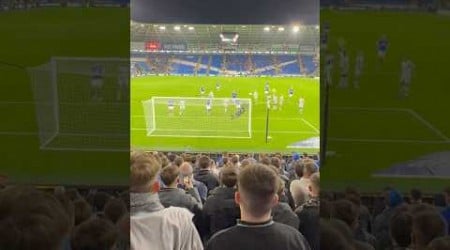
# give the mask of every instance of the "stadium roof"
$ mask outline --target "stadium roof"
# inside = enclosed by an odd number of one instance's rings
[[[301,23],[307,25],[318,25],[320,8],[319,1],[309,0],[239,0],[140,0],[131,0],[131,19],[137,21],[151,23],[173,23],[220,24],[272,24]]]
[[[199,44],[216,44],[220,42],[220,33],[225,32],[237,32],[239,35],[239,45],[245,45],[253,44],[260,45],[270,45],[281,44],[296,45],[300,44],[317,45],[319,37],[319,28],[315,25],[309,25],[305,26],[299,25],[230,25],[198,24],[147,24],[131,21],[131,42],[143,42],[151,40],[156,40],[162,43],[176,43]]]

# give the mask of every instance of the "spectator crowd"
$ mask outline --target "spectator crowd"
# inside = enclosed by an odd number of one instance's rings
[[[319,250],[450,250],[450,187],[433,197],[423,195],[419,189],[413,189],[407,194],[388,186],[378,195],[372,194],[370,201],[355,188],[349,187],[342,192],[320,191],[319,161],[313,156],[304,155],[300,156],[227,154],[217,157],[211,157],[201,154],[182,154],[132,151],[130,159],[130,182],[129,191],[120,188],[100,189],[55,187],[47,188],[16,186],[0,186],[0,249],[35,250],[144,250],[148,249],[163,250],[231,250],[297,250],[308,249]]]
[[[287,157],[280,155],[259,155],[255,157],[250,155],[226,154],[216,159],[200,154],[196,155],[149,152],[132,152],[130,172],[130,235],[131,249],[174,249],[193,250],[202,249],[213,250],[232,249],[236,250],[267,249],[300,250],[319,249],[319,197],[320,185],[319,162],[308,155]]]

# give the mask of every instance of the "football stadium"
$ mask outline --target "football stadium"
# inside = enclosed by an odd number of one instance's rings
[[[131,28],[131,131],[131,146],[135,149],[176,151],[211,152],[231,151],[236,152],[302,152],[317,153],[319,149],[319,131],[320,127],[319,110],[319,49],[319,30],[317,25],[256,25],[182,24],[146,23],[131,21]]]
[[[450,18],[444,5],[447,1],[422,1],[420,6],[406,1],[399,0],[390,2],[382,1],[352,1],[345,3],[338,1],[326,1],[321,3],[322,41],[327,49],[322,51],[322,69],[331,60],[331,67],[321,72],[330,76],[329,88],[322,90],[328,101],[328,108],[323,110],[327,115],[327,170],[323,173],[327,181],[323,184],[332,189],[344,188],[348,179],[368,192],[382,189],[387,186],[394,186],[402,190],[408,190],[414,186],[430,192],[440,191],[450,177],[449,155],[450,141],[450,127],[444,109],[450,105],[446,94],[449,89],[449,75],[445,74],[450,54],[448,47]],[[377,50],[379,41],[384,37],[387,41],[387,50],[382,63]],[[362,67],[358,68],[358,55],[362,55]],[[345,69],[348,74],[348,79],[342,79],[341,74]],[[346,64],[341,51],[346,51],[348,59]],[[439,9],[434,8],[436,2],[443,2]],[[411,71],[405,72],[405,65],[411,65]],[[409,76],[409,82],[401,83],[405,76]]]

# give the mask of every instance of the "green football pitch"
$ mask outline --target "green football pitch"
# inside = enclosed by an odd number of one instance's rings
[[[333,189],[343,188],[350,183],[368,191],[376,191],[389,185],[405,190],[415,186],[427,191],[441,190],[444,185],[448,185],[448,179],[401,178],[381,178],[373,175],[376,171],[390,167],[394,164],[409,161],[430,153],[450,150],[450,125],[448,121],[448,109],[450,102],[448,95],[450,88],[450,74],[447,74],[450,57],[450,49],[447,44],[450,39],[450,17],[424,13],[405,13],[358,11],[338,11],[322,10],[321,15],[322,26],[326,21],[330,26],[329,50],[334,54],[335,64],[333,71],[333,81],[336,86],[339,81],[338,41],[344,41],[350,57],[350,87],[352,83],[354,63],[357,51],[364,51],[365,62],[359,90],[352,87],[347,89],[331,88],[329,94],[329,114],[328,149],[331,153],[326,164],[321,172],[324,187]],[[400,63],[403,57],[408,57],[415,65],[409,98],[399,99]],[[376,42],[385,33],[390,43],[385,63],[380,66],[376,54]],[[324,50],[321,55],[324,60]]]
[[[218,152],[226,151],[243,152],[306,152],[317,153],[319,150],[317,145],[300,144],[319,137],[319,80],[311,78],[289,77],[205,77],[183,76],[147,76],[133,78],[131,82],[131,143],[133,148],[156,150],[183,151]],[[266,81],[270,84],[271,95],[284,97],[283,104],[274,108],[274,104],[268,112],[264,92]],[[237,97],[244,111],[241,115],[236,116],[237,109],[230,99],[233,91],[237,92]],[[211,91],[214,96],[211,111],[207,113],[206,106],[207,97]],[[303,112],[300,112],[298,105],[300,96],[305,99]],[[182,114],[179,110],[179,100],[184,100],[186,108]],[[170,112],[168,108],[168,102],[172,99],[175,104],[174,112]],[[294,90],[294,95],[289,99],[288,90],[291,86]],[[206,90],[203,96],[200,91],[201,86]],[[257,98],[252,94],[257,91]],[[217,82],[221,87],[216,89]],[[268,132],[266,141],[266,127]]]
[[[36,112],[34,93],[27,68],[47,64],[52,56],[65,57],[129,57],[129,9],[123,8],[50,8],[48,9],[37,9],[0,12],[1,48],[0,63],[0,112],[2,119],[0,123],[0,175],[6,175],[12,183],[61,184],[91,184],[106,185],[127,184],[129,154],[104,151],[78,151],[90,143],[89,138],[65,139],[66,146],[70,145],[79,150],[58,150],[57,140],[53,150],[40,150],[38,119],[48,114]],[[76,109],[61,113],[59,123],[71,126],[70,122],[84,114]],[[86,97],[83,93],[67,90],[69,100],[60,95],[60,102],[82,102]],[[83,77],[76,79],[72,77],[64,80],[65,88],[78,83],[89,87],[89,77]],[[87,119],[84,124],[95,133],[101,130],[105,130],[104,123]],[[42,91],[52,91],[42,87],[49,83],[41,77]],[[97,114],[101,115],[100,105],[95,105],[96,109],[90,109]],[[128,121],[128,113],[124,121]]]

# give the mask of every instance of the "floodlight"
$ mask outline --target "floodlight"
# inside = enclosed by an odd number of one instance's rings
[[[264,31],[270,31],[270,27],[266,27],[265,26]]]
[[[293,32],[296,33],[300,30],[300,27],[298,26],[294,26],[293,28]]]
[[[193,28],[195,27],[191,26],[187,29],[190,30],[191,30],[191,31],[195,29]]]
[[[180,26],[174,26],[174,30],[179,31],[180,30]]]
[[[279,26],[278,31],[284,31],[284,27],[280,27]]]
[[[164,26],[160,26],[159,29],[161,30],[165,30],[167,28]]]

